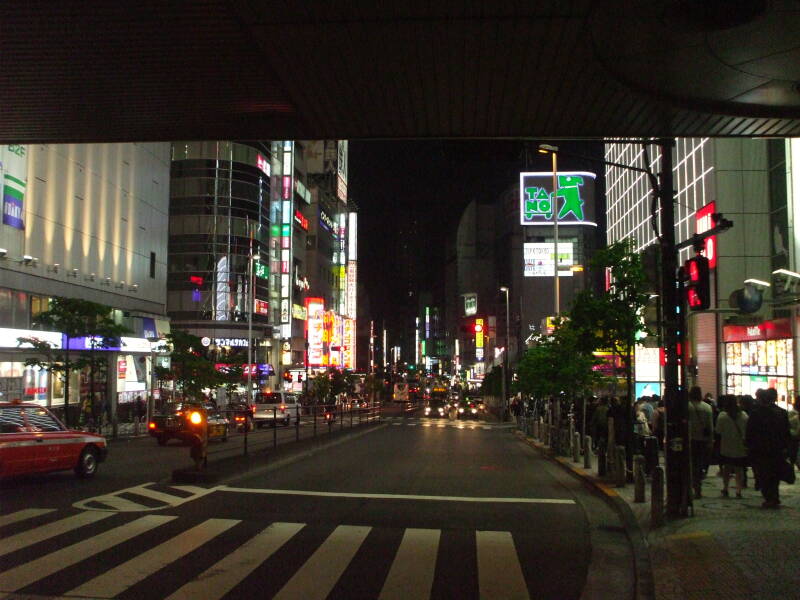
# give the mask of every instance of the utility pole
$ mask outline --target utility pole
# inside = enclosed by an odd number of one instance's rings
[[[662,256],[661,285],[663,304],[663,328],[666,359],[664,370],[664,398],[667,418],[665,455],[666,467],[667,513],[673,516],[687,516],[690,501],[689,488],[688,408],[685,382],[679,381],[678,349],[679,339],[684,333],[680,328],[681,317],[680,310],[681,301],[679,297],[676,279],[678,258],[675,237],[674,222],[673,155],[674,139],[661,139],[658,143],[661,152],[660,185],[660,218]]]

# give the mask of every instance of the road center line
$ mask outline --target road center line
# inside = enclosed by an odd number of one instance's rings
[[[215,491],[225,492],[282,495],[370,499],[403,500],[446,501],[482,503],[510,503],[533,504],[552,504],[571,505],[576,503],[571,499],[545,498],[512,498],[445,496],[419,495],[331,492],[304,490],[291,490],[248,488],[218,486]]]

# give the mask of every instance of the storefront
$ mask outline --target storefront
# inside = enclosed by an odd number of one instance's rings
[[[0,328],[0,401],[18,400],[37,403],[47,406],[51,397],[59,398],[63,401],[63,386],[60,380],[50,377],[48,371],[36,366],[26,366],[25,361],[30,358],[43,358],[40,354],[35,352],[30,344],[20,343],[18,338],[34,338],[48,343],[54,348],[61,349],[62,339],[61,333],[5,328]]]
[[[725,372],[726,390],[728,394],[754,396],[758,388],[776,388],[779,405],[786,408],[787,399],[792,399],[795,390],[794,379],[794,344],[790,319],[786,318],[773,320],[750,326],[738,325],[724,325],[723,330],[723,339],[725,347]]]

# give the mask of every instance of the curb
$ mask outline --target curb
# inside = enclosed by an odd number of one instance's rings
[[[539,442],[527,437],[517,430],[514,434],[521,440],[536,450],[547,459],[559,465],[574,477],[593,489],[597,493],[617,512],[621,519],[631,546],[634,557],[635,589],[635,599],[640,600],[655,600],[655,587],[649,550],[645,534],[629,505],[614,489],[596,480],[582,468],[573,465],[568,459],[552,455],[547,447]]]

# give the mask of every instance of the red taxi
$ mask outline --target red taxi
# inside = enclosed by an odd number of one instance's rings
[[[0,407],[0,478],[26,474],[73,469],[78,477],[89,478],[95,475],[99,463],[105,459],[107,454],[106,441],[104,437],[80,431],[69,430],[47,409],[34,403],[14,402],[1,402]]]

